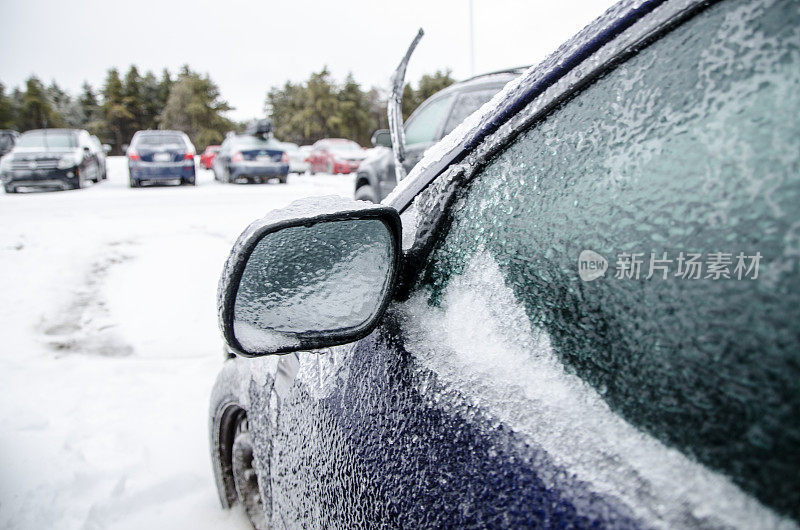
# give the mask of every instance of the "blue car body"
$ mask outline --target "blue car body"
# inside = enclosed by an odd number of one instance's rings
[[[135,134],[127,153],[131,187],[135,187],[144,182],[161,182],[178,181],[189,184],[195,184],[196,175],[194,159],[195,150],[189,139],[184,133],[177,131],[140,131]]]
[[[800,221],[790,202],[799,198],[797,137],[797,97],[800,6],[788,0],[697,2],[690,0],[623,1],[505,89],[428,152],[383,203],[403,213],[404,270],[392,304],[372,335],[347,346],[254,359],[228,357],[210,399],[210,439],[217,487],[224,507],[244,501],[234,472],[241,463],[238,440],[249,440],[264,519],[274,527],[512,528],[797,528],[800,515],[800,403],[797,323],[800,298],[794,232]],[[580,245],[588,238],[595,249],[637,242],[650,253],[664,244],[735,243],[771,254],[767,284],[747,283],[658,283],[581,283],[575,273]],[[681,157],[658,157],[690,134],[701,135],[702,156],[680,167]],[[616,148],[581,177],[568,175],[588,151]],[[677,167],[685,174],[696,170],[707,182],[659,179]],[[495,306],[515,297],[523,308],[493,314]],[[767,157],[753,164],[737,157],[743,149]],[[642,175],[651,175],[661,184],[640,190]],[[674,181],[679,201],[661,201]],[[520,195],[534,200],[519,214]],[[686,128],[700,115],[707,127]],[[456,296],[447,289],[454,282],[463,288]],[[447,314],[448,303],[467,309]],[[520,350],[506,346],[524,336]],[[657,128],[670,121],[670,137]],[[750,122],[741,108],[759,113]],[[517,244],[516,236],[525,229],[527,240]],[[480,291],[490,279],[495,290]]]
[[[231,135],[223,142],[217,155],[212,163],[215,179],[223,182],[230,183],[242,180],[253,181],[264,181],[275,177],[282,183],[286,182],[289,171],[289,159],[281,144],[270,137],[259,136],[251,134],[240,135]]]

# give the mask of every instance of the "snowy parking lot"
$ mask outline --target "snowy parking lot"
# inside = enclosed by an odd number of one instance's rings
[[[290,176],[288,184],[230,185],[215,182],[210,171],[198,171],[198,186],[129,188],[125,158],[109,158],[109,180],[84,190],[10,195],[0,193],[0,328],[4,340],[0,353],[0,528],[50,528],[250,528],[243,512],[225,512],[219,507],[208,455],[207,412],[210,390],[223,359],[221,340],[216,321],[215,295],[219,273],[232,243],[249,222],[298,198],[311,195],[352,195],[353,176]]]

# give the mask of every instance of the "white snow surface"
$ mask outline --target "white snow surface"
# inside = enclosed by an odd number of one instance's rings
[[[210,391],[222,363],[222,344],[216,318],[216,291],[219,274],[234,241],[250,222],[303,196],[332,195],[352,196],[353,176],[290,176],[288,184],[233,185],[214,182],[210,171],[198,170],[198,187],[152,187],[128,189],[125,158],[110,157],[108,180],[84,190],[9,195],[0,193],[0,328],[3,340],[0,355],[0,528],[63,529],[145,528],[244,529],[250,526],[241,510],[225,511],[220,508],[210,464],[207,426]]]

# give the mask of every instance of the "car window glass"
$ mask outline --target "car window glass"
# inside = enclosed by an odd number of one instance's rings
[[[28,148],[74,148],[78,146],[77,142],[77,138],[75,134],[71,132],[57,131],[32,131],[21,135],[16,146]]]
[[[529,420],[541,443],[571,459],[576,451],[597,452],[597,469],[612,458],[616,470],[628,465],[644,478],[675,477],[674,488],[683,488],[681,466],[699,461],[698,482],[711,469],[777,512],[800,518],[797,441],[800,437],[800,364],[795,344],[800,312],[800,174],[800,121],[793,118],[800,115],[800,11],[792,0],[750,2],[735,0],[713,6],[625,62],[524,133],[480,171],[454,207],[454,220],[435,250],[412,301],[425,300],[411,314],[420,315],[418,329],[439,341],[432,366],[444,366],[443,350],[460,352],[453,381],[465,380],[482,391],[482,401],[497,395],[498,412]],[[621,449],[640,432],[679,452],[654,451],[645,466]],[[574,444],[587,435],[601,449]],[[725,502],[710,491],[697,502]],[[418,351],[430,351],[429,341],[416,339]],[[443,311],[445,326],[437,327],[435,316]],[[489,383],[480,379],[494,373],[503,374]]]
[[[448,110],[453,97],[452,95],[447,95],[429,103],[411,118],[405,126],[406,145],[411,145],[423,143],[429,143],[434,141],[444,118]]]
[[[141,135],[137,138],[136,143],[139,146],[155,146],[176,145],[185,146],[185,142],[182,136],[177,134],[155,134],[153,135]]]
[[[456,99],[444,128],[443,135],[447,135],[461,123],[468,116],[474,112],[481,106],[492,98],[502,87],[496,87],[494,88],[470,91],[460,94]]]
[[[250,136],[248,135],[239,137],[235,140],[237,148],[253,149],[254,148],[268,148],[283,149],[283,146],[278,142],[272,138],[266,138],[255,136]]]

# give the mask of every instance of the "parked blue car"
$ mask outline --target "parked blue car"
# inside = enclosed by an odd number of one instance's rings
[[[654,0],[620,2],[537,66],[528,70],[426,153],[381,205],[334,198],[306,199],[255,222],[237,240],[220,278],[218,306],[221,327],[229,352],[212,393],[209,423],[212,461],[222,506],[243,505],[256,528],[797,528],[800,517],[800,149],[800,4],[792,0]],[[397,168],[402,168],[404,154],[396,118],[391,133]],[[394,83],[402,89],[403,61]]]
[[[225,139],[212,163],[215,180],[225,183],[248,182],[265,182],[273,178],[284,185],[287,181],[289,170],[289,158],[282,143],[267,135],[255,134],[231,134]]]
[[[130,188],[137,187],[146,182],[162,183],[167,182],[175,182],[181,184],[196,185],[196,173],[194,160],[195,148],[186,134],[180,131],[160,130],[143,130],[135,133],[127,150]]]

